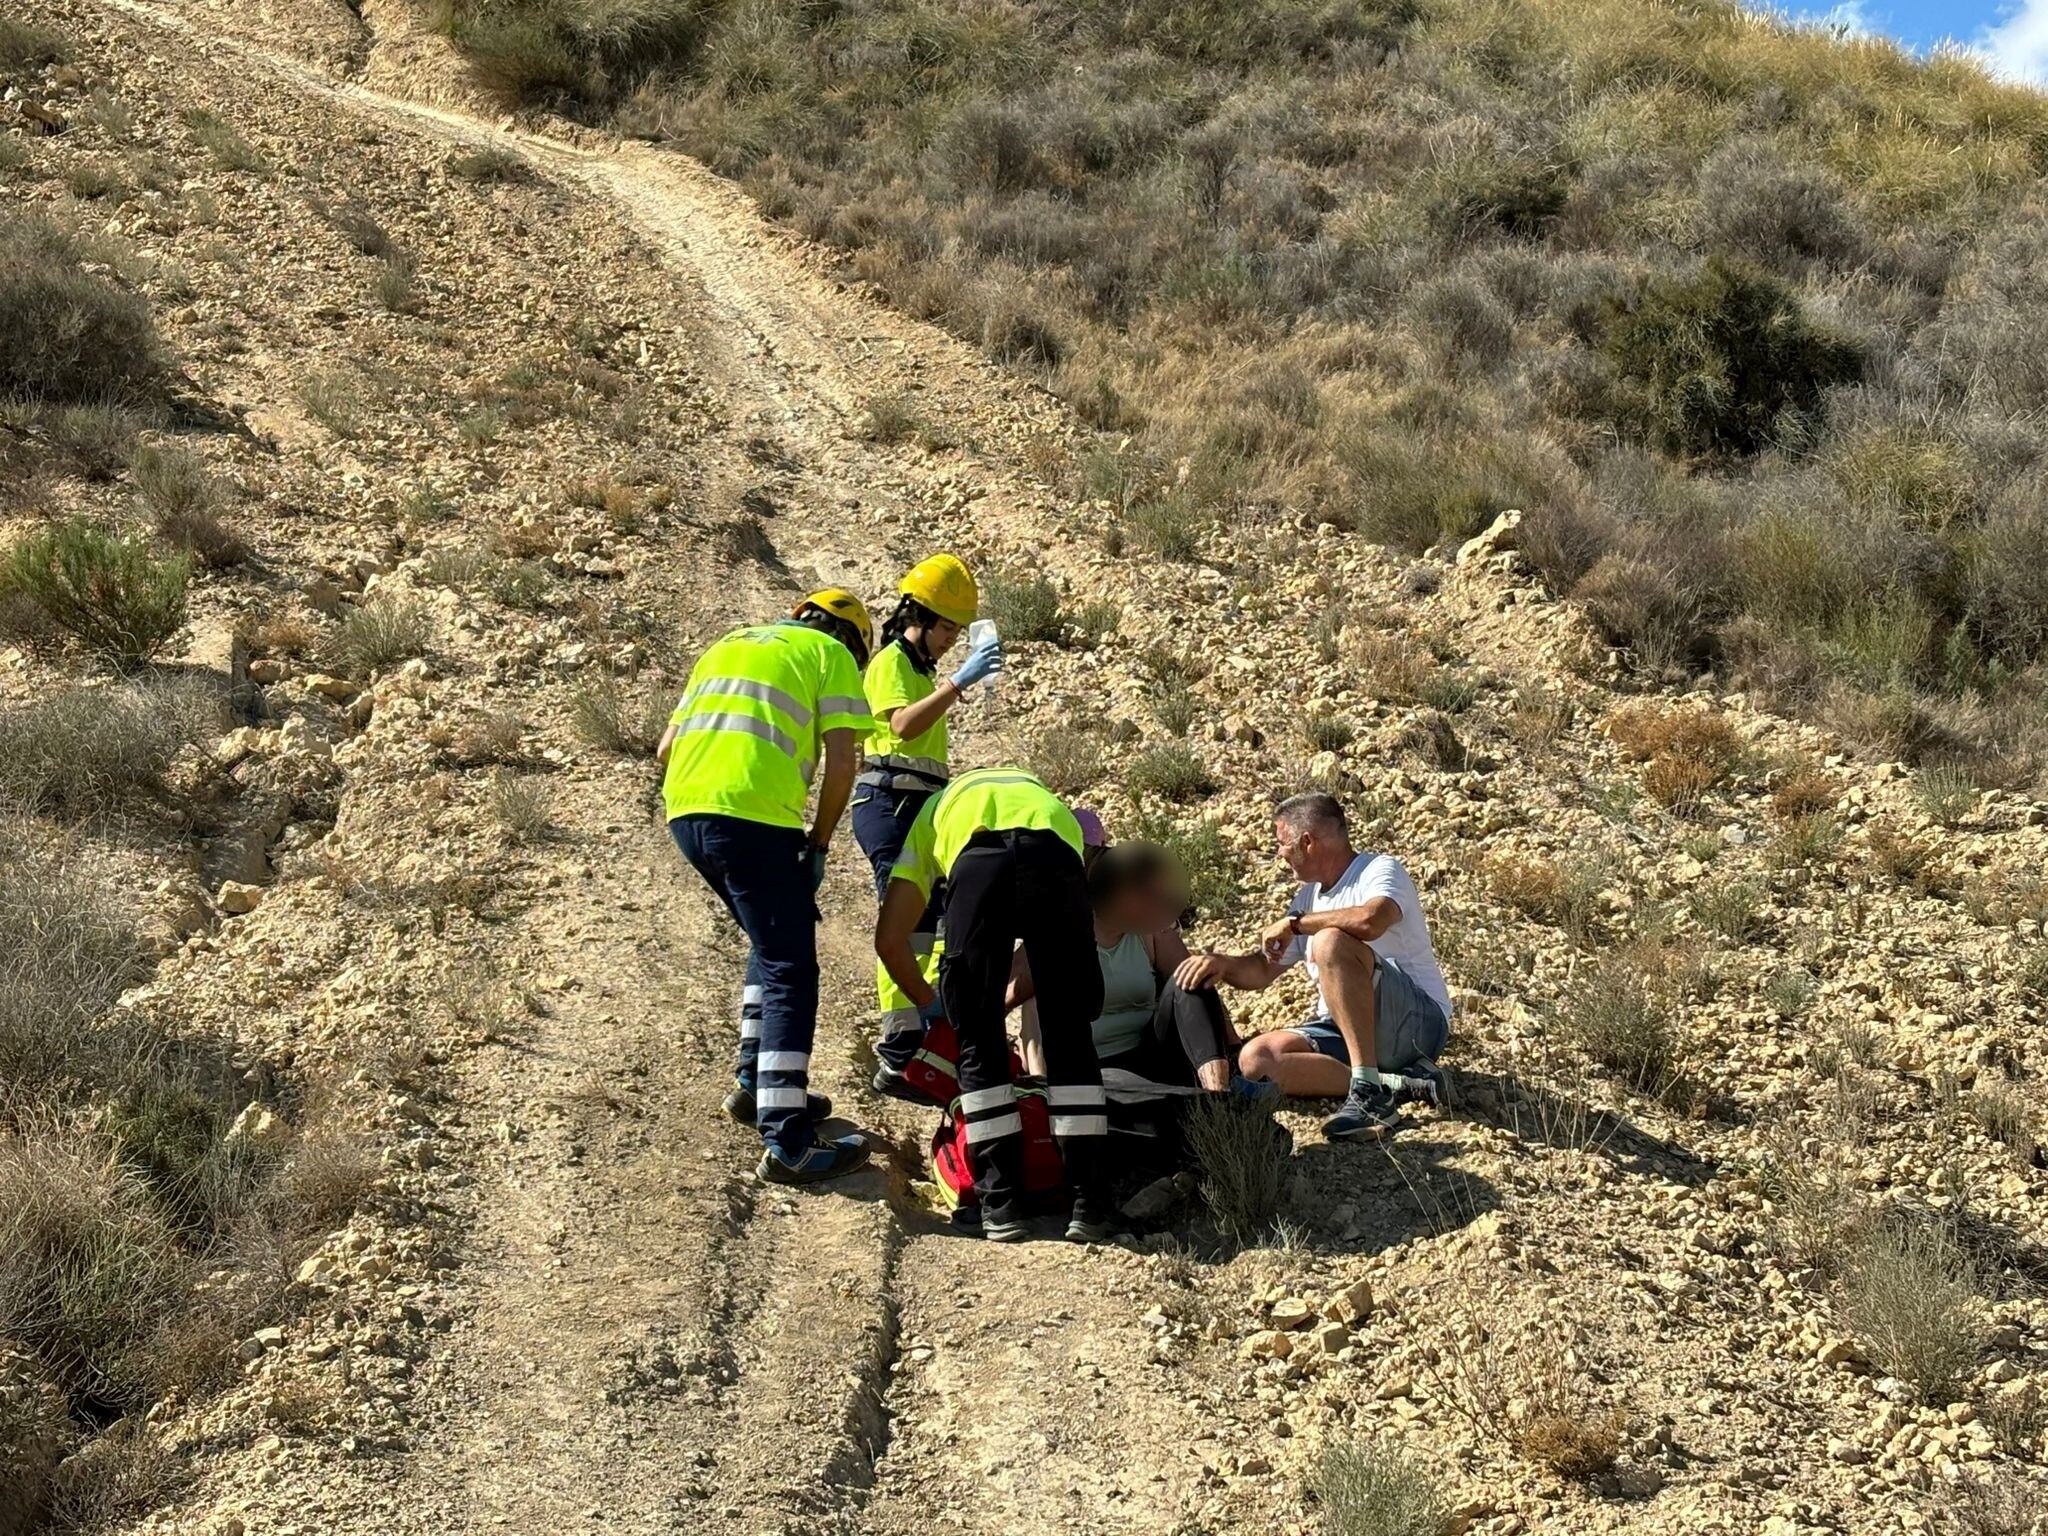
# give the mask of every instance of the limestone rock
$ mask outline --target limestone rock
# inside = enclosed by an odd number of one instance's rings
[[[263,888],[252,884],[231,880],[223,883],[217,894],[217,903],[222,911],[230,915],[243,915],[254,911],[261,903],[264,893]]]

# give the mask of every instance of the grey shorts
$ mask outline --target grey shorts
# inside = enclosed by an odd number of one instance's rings
[[[1439,1006],[1393,961],[1382,959],[1375,965],[1375,998],[1376,1070],[1394,1073],[1425,1059],[1434,1063],[1448,1042],[1449,1023]],[[1321,1054],[1350,1066],[1349,1055],[1342,1034],[1332,1019],[1322,1017],[1290,1028]]]

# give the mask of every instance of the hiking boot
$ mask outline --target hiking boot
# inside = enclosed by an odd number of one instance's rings
[[[756,1171],[764,1181],[778,1184],[799,1185],[817,1183],[858,1171],[867,1165],[869,1152],[865,1138],[856,1135],[818,1142],[805,1149],[792,1161],[773,1146],[764,1149]]]
[[[1088,1196],[1076,1197],[1064,1235],[1067,1241],[1099,1244],[1109,1242],[1115,1234],[1115,1222],[1105,1203]]]
[[[1261,1106],[1276,1105],[1285,1097],[1278,1084],[1271,1080],[1253,1080],[1234,1073],[1230,1080],[1227,1091],[1230,1097]]]
[[[883,1063],[877,1067],[871,1081],[871,1087],[876,1094],[927,1107],[933,1107],[929,1096],[906,1080],[901,1069]]]
[[[1336,1141],[1364,1139],[1377,1140],[1388,1138],[1400,1124],[1399,1107],[1394,1095],[1384,1088],[1364,1086],[1352,1088],[1338,1111],[1323,1122],[1322,1129],[1327,1140]]]
[[[737,1080],[733,1088],[723,1099],[724,1112],[737,1123],[752,1128],[757,1126],[757,1106],[755,1089]],[[830,1116],[832,1103],[828,1096],[816,1093],[806,1093],[806,1111],[814,1123]]]
[[[994,1211],[984,1208],[982,1212],[981,1228],[983,1237],[988,1241],[1002,1243],[1014,1243],[1028,1240],[1032,1235],[1029,1224],[1022,1215],[1013,1210]]]

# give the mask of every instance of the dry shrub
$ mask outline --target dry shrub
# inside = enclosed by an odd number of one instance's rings
[[[1886,823],[1872,822],[1866,830],[1866,847],[1869,861],[1874,870],[1885,878],[1901,883],[1917,882],[1932,865],[1936,852],[1934,845],[1927,840],[1902,832]]]
[[[142,1345],[162,1317],[178,1308],[190,1285],[189,1263],[143,1187],[106,1152],[73,1133],[27,1129],[0,1136],[0,1333],[33,1352],[71,1398],[132,1408],[147,1402],[152,1391]]]
[[[1029,749],[1028,760],[1033,772],[1053,791],[1064,796],[1078,795],[1094,786],[1101,779],[1104,769],[1102,747],[1099,736],[1072,724],[1055,724],[1036,733]]]
[[[468,768],[518,760],[526,724],[516,713],[501,710],[479,712],[467,715],[458,722],[438,722],[429,729],[428,738],[452,767]]]
[[[1758,885],[1742,880],[1715,880],[1695,888],[1687,900],[1687,911],[1702,927],[1734,944],[1741,945],[1752,942],[1763,932],[1766,920],[1765,906],[1766,892]]]
[[[1683,813],[1697,807],[1704,796],[1726,778],[1741,754],[1741,736],[1722,715],[1697,705],[1668,707],[1648,700],[1617,708],[1608,718],[1604,729],[1626,757],[1644,762],[1643,783],[1646,793],[1666,807]]]
[[[1666,705],[1649,699],[1624,705],[1610,714],[1603,728],[1625,756],[1638,761],[1649,761],[1661,756],[1693,758],[1726,767],[1737,761],[1742,749],[1741,736],[1725,717],[1701,705]]]
[[[1365,688],[1384,700],[1413,703],[1423,701],[1438,669],[1433,656],[1407,633],[1367,630],[1350,637],[1350,669]]]
[[[164,367],[148,300],[86,270],[87,255],[77,240],[53,223],[17,208],[0,229],[0,397],[52,403],[109,404],[139,398],[155,389]]]
[[[155,1511],[189,1482],[192,1473],[179,1456],[165,1445],[140,1415],[122,1419],[59,1466],[50,1497],[50,1525],[58,1532],[90,1532],[116,1529]]]
[[[2008,1079],[1987,1077],[1979,1080],[1969,1096],[1970,1109],[1985,1133],[2008,1148],[2023,1168],[2032,1166],[2039,1147],[2033,1108],[2019,1087]]]
[[[499,771],[492,775],[489,792],[489,807],[494,820],[510,840],[519,844],[531,844],[545,840],[552,827],[552,802],[546,786],[537,778],[516,776]]]
[[[1521,1430],[1517,1448],[1523,1456],[1573,1480],[1588,1480],[1610,1470],[1619,1458],[1625,1422],[1618,1413],[1606,1412],[1589,1415],[1545,1413],[1532,1418]]]
[[[1357,1440],[1327,1444],[1321,1451],[1309,1484],[1321,1506],[1323,1530],[1330,1536],[1441,1536],[1450,1526],[1453,1510],[1430,1467],[1399,1449],[1377,1441]]]
[[[66,848],[43,845],[27,822],[0,816],[0,930],[9,937],[0,948],[0,1113],[11,1113],[54,1086],[85,1076],[94,1052],[121,1048],[112,1032],[84,1027],[148,969],[132,911],[111,891],[85,877]]]
[[[371,1195],[382,1172],[371,1146],[362,1137],[334,1124],[307,1129],[279,1168],[264,1194],[265,1209],[283,1231],[305,1235],[327,1231],[341,1223]]]
[[[1604,882],[1600,871],[1585,865],[1567,866],[1545,857],[1506,854],[1486,856],[1481,869],[1491,894],[1511,907],[1537,920],[1561,927],[1577,942],[1584,942],[1597,925]]]
[[[1978,1278],[1973,1263],[1947,1227],[1931,1219],[1903,1216],[1873,1227],[1850,1263],[1843,1285],[1844,1318],[1884,1373],[1912,1383],[1923,1401],[1939,1404],[1952,1401],[1975,1369],[1982,1340]]]
[[[1239,1245],[1255,1242],[1271,1230],[1279,1210],[1289,1146],[1287,1132],[1277,1124],[1271,1108],[1229,1095],[1201,1095],[1190,1105],[1186,1127],[1189,1148],[1201,1176],[1201,1193],[1218,1231]]]
[[[1065,635],[1066,625],[1057,588],[1044,577],[995,572],[984,582],[981,593],[981,615],[993,621],[1005,642],[1057,642]]]
[[[26,809],[78,818],[113,815],[129,808],[133,795],[160,795],[174,760],[185,748],[212,740],[226,722],[225,700],[204,682],[151,678],[98,687],[67,688],[51,692],[36,702],[0,713],[0,797]]]
[[[654,751],[671,712],[666,695],[653,688],[602,675],[574,689],[568,701],[571,728],[580,739],[601,749],[627,756],[650,756]]]
[[[1787,774],[1774,790],[1770,799],[1770,812],[1780,823],[1796,823],[1807,818],[1833,812],[1838,794],[1836,783],[1827,774],[1813,767],[1801,767]]]
[[[1956,1536],[2041,1536],[2048,1527],[2044,1522],[2039,1483],[2021,1474],[2000,1470],[1987,1472],[1964,1471],[1943,1486],[1937,1504],[1945,1530]]]
[[[1597,1406],[1582,1330],[1570,1317],[1512,1302],[1501,1305],[1483,1303],[1470,1315],[1457,1315],[1436,1332],[1436,1358],[1424,1368],[1434,1397],[1476,1429],[1484,1441],[1506,1441],[1519,1455],[1573,1478],[1591,1478],[1611,1469],[1621,1449],[1625,1417],[1616,1410]]]
[[[1631,1087],[1654,1097],[1669,1097],[1678,1091],[1690,1045],[1665,977],[1634,951],[1620,949],[1581,966],[1573,976],[1556,1022],[1589,1058],[1616,1073]]]
[[[1217,782],[1207,764],[1189,748],[1178,744],[1169,744],[1150,749],[1127,765],[1124,776],[1127,787],[1135,793],[1156,795],[1172,803],[1184,803],[1207,796],[1216,790]]]

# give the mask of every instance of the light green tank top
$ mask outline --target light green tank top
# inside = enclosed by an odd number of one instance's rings
[[[1158,998],[1157,981],[1141,934],[1129,933],[1113,948],[1096,947],[1104,983],[1104,1011],[1091,1027],[1098,1056],[1119,1055],[1135,1048],[1150,1025]]]

